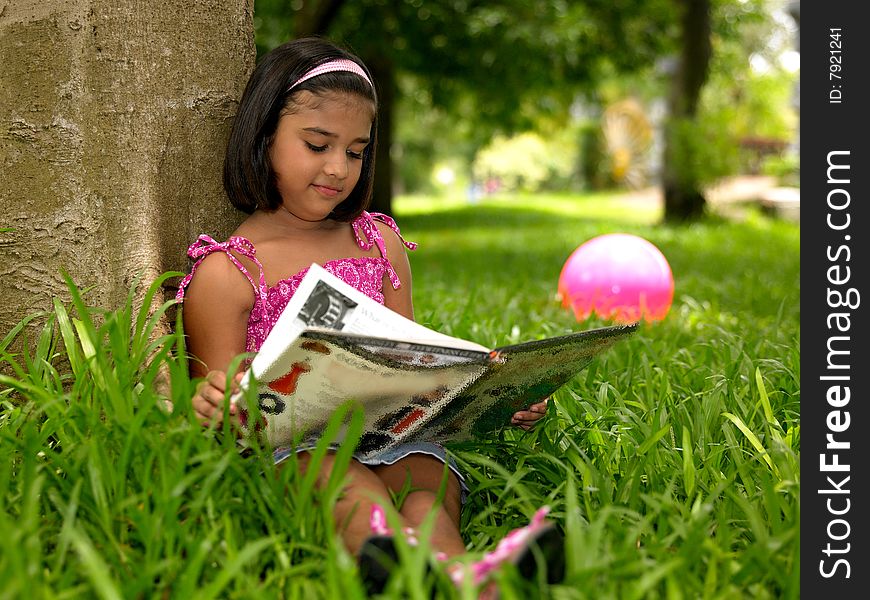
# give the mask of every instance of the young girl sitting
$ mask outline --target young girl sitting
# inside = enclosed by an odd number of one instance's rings
[[[181,283],[177,298],[183,299],[183,318],[193,376],[203,377],[192,403],[198,418],[205,424],[220,419],[224,408],[226,371],[237,354],[257,351],[313,261],[372,298],[407,318],[413,318],[410,266],[404,249],[416,247],[402,238],[395,222],[385,215],[366,213],[372,190],[377,124],[377,94],[367,67],[356,57],[324,40],[312,38],[293,41],[277,47],[261,59],[246,86],[230,136],[224,167],[224,187],[233,205],[250,215],[225,243],[202,235],[187,251],[196,261],[190,273]],[[467,488],[456,465],[451,461],[443,502],[437,502],[447,460],[443,447],[430,443],[406,444],[369,460],[352,460],[343,493],[335,507],[335,521],[348,551],[367,558],[366,540],[382,549],[388,538],[381,507],[410,480],[411,489],[398,511],[406,527],[415,529],[432,510],[436,516],[430,545],[447,559],[467,551],[459,532],[460,507]],[[528,544],[521,539],[544,528],[540,518],[502,545],[501,555],[490,554],[479,573],[506,559],[514,560]],[[542,402],[516,414],[513,423],[527,428],[543,415],[547,406]],[[332,464],[328,456],[317,476],[319,484],[328,481]],[[276,463],[297,451],[291,448],[274,449]],[[299,449],[300,464],[305,467],[310,456]]]

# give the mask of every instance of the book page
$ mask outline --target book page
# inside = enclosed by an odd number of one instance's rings
[[[276,361],[287,344],[307,328],[322,328],[380,338],[488,352],[488,348],[476,343],[442,334],[404,317],[373,300],[316,264],[312,264],[302,281],[251,364],[251,369],[257,377],[270,365]]]
[[[431,346],[429,355],[399,347],[386,354],[383,347],[375,347],[373,351],[356,343],[355,337],[336,336],[334,332],[306,331],[285,349],[278,367],[264,371],[258,392],[261,421],[257,429],[264,432],[269,443],[274,446],[312,442],[320,436],[334,410],[344,402],[352,400],[364,409],[364,434],[357,447],[357,454],[363,456],[379,452],[412,437],[454,398],[480,375],[488,363],[488,353],[471,352],[460,362],[451,351],[440,358],[439,347]]]

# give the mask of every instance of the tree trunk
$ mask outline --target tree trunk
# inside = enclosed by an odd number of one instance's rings
[[[691,152],[687,144],[687,125],[695,121],[702,88],[707,79],[710,59],[712,54],[710,0],[677,0],[681,8],[681,52],[673,79],[669,101],[669,118],[665,130],[665,145],[663,167],[663,182],[665,206],[665,221],[686,221],[696,219],[704,214],[706,201],[701,188],[701,184],[688,158]]]
[[[187,270],[186,246],[201,232],[223,239],[242,218],[226,199],[221,186],[222,160],[231,121],[256,56],[253,41],[253,0],[170,0],[150,4],[131,0],[10,0],[0,10],[0,159],[5,183],[0,189],[0,227],[11,227],[14,231],[0,234],[0,290],[0,335],[28,313],[51,307],[51,297],[67,296],[60,269],[67,270],[78,287],[95,287],[86,300],[109,309],[122,304],[134,276],[143,273],[145,286],[165,270]]]
[[[393,181],[393,163],[390,151],[393,139],[393,120],[396,92],[395,69],[389,57],[382,55],[364,59],[371,71],[378,91],[379,108],[378,117],[378,144],[376,154],[376,166],[371,210],[387,214],[392,214]]]

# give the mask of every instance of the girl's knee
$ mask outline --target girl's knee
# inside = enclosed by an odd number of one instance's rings
[[[448,491],[443,497],[431,490],[418,490],[411,492],[405,497],[400,511],[410,522],[419,523],[431,512],[434,507],[440,506],[454,525],[459,526],[461,506],[459,493],[454,494]]]
[[[445,492],[445,497],[460,499],[461,484],[457,475],[442,462],[438,459],[427,455],[411,455],[391,465],[376,466],[374,470],[384,482],[388,488],[397,493],[409,485],[412,490],[426,490],[435,493],[440,493],[443,488]]]
[[[409,486],[411,491],[404,498],[401,512],[412,520],[416,520],[437,505],[441,506],[455,523],[459,522],[462,488],[458,476],[441,461],[428,455],[412,455],[386,468],[378,467],[376,471],[389,489],[397,493]]]
[[[343,485],[345,489],[357,487],[366,488],[384,488],[383,484],[371,468],[361,463],[355,459],[351,459],[343,475]],[[318,471],[317,480],[318,486],[323,485],[331,479],[336,466],[335,461],[337,456],[333,453],[327,453],[316,467]],[[313,458],[310,452],[300,452],[298,456],[300,471],[304,474],[312,466],[311,462]]]
[[[355,460],[352,460],[343,478],[342,493],[344,499],[356,502],[361,500],[381,503],[388,502],[390,497],[389,491],[382,480],[373,472],[371,468]]]

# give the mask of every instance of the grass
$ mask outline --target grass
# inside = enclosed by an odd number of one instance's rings
[[[659,246],[675,272],[676,292],[670,315],[611,349],[555,395],[548,417],[530,433],[509,428],[493,438],[451,447],[468,476],[471,493],[462,516],[462,531],[472,555],[489,548],[511,528],[524,524],[542,503],[566,533],[567,580],[532,593],[508,571],[498,577],[503,598],[799,598],[800,428],[799,227],[752,213],[740,223],[712,219],[687,227],[659,226],[655,209],[623,206],[610,196],[496,197],[476,206],[416,198],[400,198],[395,213],[406,237],[421,244],[411,255],[417,319],[444,332],[491,345],[537,338],[603,324],[596,316],[578,324],[554,297],[560,268],[573,249],[594,235],[618,231],[639,234]],[[0,341],[0,500],[0,597],[200,598],[364,598],[354,564],[333,532],[329,507],[339,493],[339,480],[318,491],[293,463],[278,471],[265,459],[240,457],[223,430],[202,431],[189,415],[190,382],[181,337],[153,333],[161,308],[137,311],[133,299],[110,313],[92,309],[70,281],[71,304],[56,303],[35,320],[45,324],[31,337],[23,324]],[[429,571],[425,547],[401,548],[404,558],[387,596],[396,598],[475,597],[471,588],[454,593],[440,570]],[[155,297],[160,281],[148,287]]]

